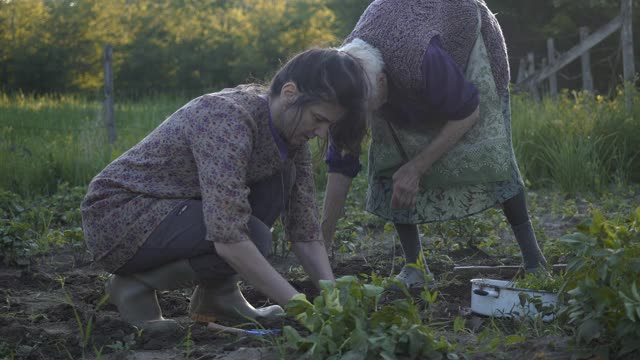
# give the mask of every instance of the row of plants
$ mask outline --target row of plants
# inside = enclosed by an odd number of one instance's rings
[[[624,216],[604,215],[605,207],[592,209],[591,216],[577,226],[577,231],[556,239],[547,239],[543,245],[568,256],[567,272],[558,279],[525,278],[519,287],[556,291],[560,284],[561,306],[556,310],[557,320],[552,324],[543,324],[540,319],[526,320],[492,321],[482,329],[470,330],[459,317],[447,323],[434,324],[430,319],[430,310],[440,299],[438,292],[425,289],[417,299],[408,295],[387,303],[379,301],[390,280],[376,273],[360,278],[352,276],[339,279],[335,284],[323,283],[321,295],[311,302],[302,297],[294,300],[288,308],[289,315],[300,323],[299,327],[284,327],[284,346],[311,359],[332,358],[360,359],[375,355],[384,358],[404,357],[409,358],[427,357],[454,359],[482,351],[494,351],[499,347],[521,343],[530,337],[551,332],[575,338],[574,351],[582,357],[597,355],[603,358],[628,358],[640,349],[636,340],[640,336],[640,210],[620,203],[616,209],[608,209],[611,214],[623,208]],[[5,264],[29,264],[33,255],[44,254],[59,246],[72,246],[78,249],[78,254],[86,254],[80,227],[81,221],[78,207],[86,188],[61,184],[59,192],[53,196],[27,199],[6,191],[0,192],[0,248]],[[479,224],[489,223],[500,214],[488,214],[482,218],[468,220],[462,224],[449,223],[449,227],[462,234]],[[340,230],[346,233],[350,229],[357,234],[378,225],[373,218],[363,214],[359,220],[364,226],[348,223]],[[446,333],[472,333],[477,341],[473,346],[459,344]],[[570,214],[573,204],[555,211]],[[350,211],[356,212],[357,200],[352,198]],[[486,238],[485,234],[477,234],[478,238]]]
[[[566,281],[561,291],[565,293],[567,302],[560,312],[568,323],[574,326],[577,344],[589,349],[581,351],[587,356],[598,355],[603,358],[630,356],[640,352],[640,305],[640,206],[629,214],[608,220],[600,211],[595,211],[592,218],[578,226],[579,232],[562,237],[561,241],[567,245],[567,250],[573,255],[568,264]]]
[[[85,189],[81,187],[71,187],[67,184],[59,184],[57,193],[49,197],[37,197],[33,199],[26,199],[15,193],[0,190],[0,251],[4,265],[29,266],[33,260],[33,256],[45,254],[54,248],[67,245],[73,247],[76,260],[81,261],[86,254],[86,250],[83,233],[81,227],[81,218],[79,206],[85,193]]]
[[[284,326],[284,333],[287,345],[294,349],[306,359],[348,359],[352,360],[377,358],[386,359],[395,359],[401,356],[413,359],[417,358],[440,359],[459,359],[454,346],[424,321],[423,311],[435,302],[438,294],[424,289],[420,296],[425,308],[421,308],[410,295],[383,305],[380,299],[390,280],[373,276],[367,281],[360,280],[354,276],[345,276],[336,280],[335,284],[330,282],[321,282],[321,294],[311,304],[302,293],[298,295],[287,305],[287,312],[305,328],[304,336],[292,326]]]
[[[418,302],[405,291],[406,296],[381,306],[380,299],[390,280],[373,275],[362,278],[348,276],[337,279],[335,284],[323,283],[321,294],[311,303],[301,294],[288,305],[287,312],[303,326],[302,333],[289,325],[284,328],[285,346],[308,359],[386,359],[407,358],[451,359],[470,358],[475,352],[494,352],[502,348],[521,343],[528,338],[553,333],[574,338],[571,346],[575,358],[634,359],[640,349],[640,275],[640,206],[628,214],[607,219],[598,209],[594,211],[591,218],[579,225],[576,232],[561,237],[558,241],[566,253],[571,255],[566,272],[558,276],[542,277],[528,276],[517,282],[517,287],[539,290],[559,292],[560,298],[558,306],[524,318],[517,316],[502,321],[492,320],[482,330],[474,331],[467,328],[463,319],[457,318],[446,324],[435,324],[429,321],[429,310],[439,299],[437,291],[431,292],[425,287]],[[447,332],[477,334],[475,345],[461,345],[441,335]],[[549,310],[557,315],[554,323],[546,324],[541,319]]]

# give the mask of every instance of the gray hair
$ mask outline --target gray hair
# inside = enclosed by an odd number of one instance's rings
[[[346,53],[358,60],[365,74],[368,88],[368,97],[371,99],[376,99],[381,91],[379,88],[377,80],[379,76],[382,72],[384,67],[384,63],[381,52],[378,49],[359,38],[355,38],[350,42],[338,48],[338,50]]]

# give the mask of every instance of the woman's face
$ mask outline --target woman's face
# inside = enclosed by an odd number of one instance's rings
[[[330,126],[340,120],[345,115],[346,111],[343,107],[337,104],[326,102],[321,102],[305,106],[300,113],[294,109],[289,109],[289,118],[285,125],[284,133],[287,138],[289,143],[294,146],[301,145],[316,137],[324,139],[328,136]]]
[[[346,111],[343,107],[338,104],[323,101],[307,105],[300,109],[294,105],[296,100],[300,95],[295,84],[290,82],[283,86],[280,96],[274,100],[271,107],[275,125],[283,136],[284,136],[289,144],[296,146],[301,145],[316,137],[326,138],[329,132],[330,126],[338,121],[345,115]]]

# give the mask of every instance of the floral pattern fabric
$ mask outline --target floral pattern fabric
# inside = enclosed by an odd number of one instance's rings
[[[265,179],[289,167],[293,178],[288,208],[283,215],[286,235],[290,241],[320,241],[310,150],[308,145],[289,150],[289,158],[283,161],[269,128],[269,108],[261,87],[243,86],[197,97],[170,116],[138,144],[111,163],[93,179],[81,207],[86,242],[96,261],[108,271],[115,271],[132,257],[159,223],[177,206],[187,199],[202,199],[204,220],[207,231],[206,239],[213,242],[232,242],[249,241],[247,224],[251,210],[248,200],[249,184]]]
[[[487,50],[481,33],[479,33],[469,59],[464,76],[477,87],[480,94],[480,120],[452,150],[435,163],[429,173],[421,179],[421,188],[415,209],[390,209],[393,183],[391,177],[404,161],[392,136],[387,121],[381,117],[376,117],[372,123],[372,140],[369,152],[369,186],[367,196],[367,210],[388,220],[398,223],[423,223],[461,218],[484,210],[515,196],[524,186],[515,159],[511,142],[510,127],[510,109],[508,92],[500,97],[497,91]],[[402,147],[410,158],[422,151],[437,134],[437,130],[423,130],[394,128]]]

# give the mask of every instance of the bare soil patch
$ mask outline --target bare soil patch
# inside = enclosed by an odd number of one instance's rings
[[[108,303],[97,309],[104,294],[103,285],[106,274],[88,263],[80,264],[74,262],[72,252],[63,248],[34,261],[35,265],[27,269],[0,267],[0,294],[3,300],[0,310],[0,338],[12,347],[13,356],[19,359],[72,359],[100,357],[104,359],[173,359],[180,358],[203,359],[276,359],[282,357],[276,348],[261,338],[236,336],[211,332],[203,325],[194,323],[186,316],[191,289],[159,292],[159,300],[165,317],[176,319],[184,329],[170,334],[139,333],[138,329],[121,320],[115,307]],[[446,322],[460,315],[466,316],[469,329],[478,329],[486,319],[469,314],[470,300],[469,277],[461,277],[453,272],[453,265],[433,263],[430,269],[437,275],[441,299],[433,310],[431,321]],[[343,259],[334,265],[335,275],[370,274],[388,275],[400,268],[387,253]],[[559,359],[569,355],[566,351],[558,350],[566,345],[566,338],[539,338],[505,350],[505,355],[510,354],[533,359]],[[296,263],[290,258],[272,259],[275,265],[283,271],[296,288],[311,298],[318,294],[311,282],[298,273],[287,271]],[[490,265],[498,262],[484,253],[469,248],[448,253],[456,265]],[[257,306],[267,305],[270,301],[250,286],[244,286],[243,292],[249,301]],[[444,333],[451,340],[472,345],[477,339],[474,333],[463,336]],[[383,304],[404,295],[387,291],[380,300]],[[297,324],[284,320],[278,323],[262,324],[267,327],[278,328],[286,323],[297,328]],[[478,354],[472,358],[493,359],[496,354]],[[91,322],[92,326],[87,341],[87,326]],[[411,294],[419,301],[419,290]]]

